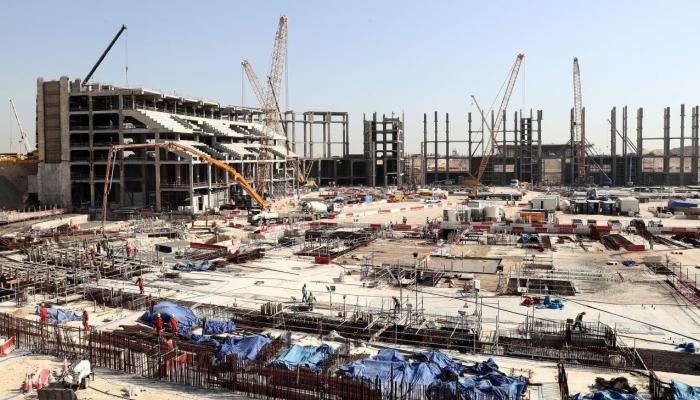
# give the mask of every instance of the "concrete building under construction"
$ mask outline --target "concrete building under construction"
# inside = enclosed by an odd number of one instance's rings
[[[256,109],[224,105],[216,102],[186,98],[141,88],[128,88],[97,84],[82,85],[79,79],[71,82],[66,76],[58,80],[37,82],[37,139],[40,163],[38,177],[41,203],[81,208],[98,206],[101,202],[108,155],[111,146],[119,144],[143,144],[173,141],[191,146],[236,168],[243,176],[252,180],[260,164],[265,163],[272,165],[270,176],[263,179],[267,193],[273,196],[291,194],[297,182],[290,160],[297,156],[286,147],[286,137],[265,130],[260,111]],[[108,200],[111,206],[134,207],[153,207],[159,210],[172,210],[185,206],[196,212],[230,203],[250,206],[250,200],[229,175],[192,155],[168,153],[162,149],[142,148],[124,151],[115,157]],[[269,159],[260,159],[262,135],[268,135]]]

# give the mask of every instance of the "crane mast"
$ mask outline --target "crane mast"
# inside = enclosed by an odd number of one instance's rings
[[[579,62],[577,56],[573,60],[573,77],[574,99],[574,136],[575,160],[578,180],[581,182],[585,181],[587,175],[586,154],[586,144],[585,133],[582,124],[582,100],[580,74]]]
[[[31,152],[29,148],[27,135],[22,125],[15,106],[13,99],[9,99],[16,121],[20,131],[20,142],[23,146],[25,150],[26,154],[28,154]]]
[[[495,122],[493,127],[486,125],[489,131],[489,134],[485,142],[482,156],[477,174],[473,181],[473,185],[470,194],[473,197],[476,193],[477,187],[485,172],[493,152],[493,148],[496,143],[496,134],[500,129],[502,122],[502,116],[506,109],[513,91],[522,62],[525,54],[518,54],[510,72],[506,88],[497,113]]]
[[[255,188],[262,193],[267,193],[268,189],[264,179],[271,178],[270,173],[271,164],[267,161],[270,157],[270,137],[272,133],[282,134],[280,130],[280,120],[276,104],[275,93],[279,93],[287,55],[287,28],[288,16],[282,16],[279,20],[278,26],[274,41],[271,64],[267,79],[266,91],[248,60],[243,60],[241,64],[257,98],[265,117],[264,129],[260,142],[260,151],[258,160],[264,162],[258,162],[258,168],[255,181]]]

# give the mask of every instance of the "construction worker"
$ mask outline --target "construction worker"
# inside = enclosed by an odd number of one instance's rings
[[[392,296],[392,299],[394,303],[394,314],[399,314],[401,309],[401,302],[394,296]]]
[[[405,225],[407,222],[407,218],[405,215],[402,219],[403,224]]]
[[[48,324],[48,310],[44,303],[41,303],[41,307],[39,313],[41,323],[46,324]]]
[[[84,332],[88,332],[90,330],[89,321],[89,317],[87,309],[83,309],[82,314],[82,323]]]
[[[172,315],[169,322],[172,334],[176,337],[178,336],[178,323],[177,319],[175,315]]]
[[[132,250],[131,246],[127,243],[127,244],[125,249],[127,258],[130,258],[131,256]]]
[[[159,313],[156,313],[154,319],[154,326],[156,330],[156,335],[161,337],[161,333],[163,329],[163,321]]]
[[[142,295],[144,295],[144,280],[142,275],[138,277],[135,283],[137,284],[139,289],[139,293]]]
[[[304,284],[301,290],[302,292],[302,303],[308,302],[307,301],[307,288],[306,284]]]
[[[309,296],[308,297],[307,302],[309,309],[309,311],[313,311],[314,310],[314,306],[316,302],[316,300],[312,292],[309,292]]]
[[[575,321],[572,330],[577,328],[577,327],[582,331],[584,330],[583,323],[583,318],[586,314],[586,312],[585,311],[580,313],[576,316]]]

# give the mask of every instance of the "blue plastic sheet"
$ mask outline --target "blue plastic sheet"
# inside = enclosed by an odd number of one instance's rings
[[[583,395],[579,393],[574,395],[571,400],[643,400],[635,394],[622,393],[614,390],[605,390]]]
[[[421,352],[413,354],[413,358],[421,362],[433,364],[439,368],[448,379],[456,376],[460,376],[465,371],[469,370],[469,367],[456,362],[444,354],[438,351],[431,351],[427,352]]]
[[[381,349],[378,353],[374,358],[375,360],[386,361],[398,362],[402,362],[406,361],[406,360],[403,354],[396,350],[386,348],[388,349]]]
[[[472,399],[480,395],[489,395],[488,399],[499,400],[507,400],[520,398],[525,389],[525,378],[521,376],[516,378],[502,375],[496,372],[490,372],[484,375],[475,375],[464,378],[460,378],[457,384],[453,381],[436,381],[429,387],[430,397],[432,400],[453,399],[456,385],[457,387],[460,399]]]
[[[550,295],[545,295],[543,303],[536,305],[535,308],[542,309],[563,309],[564,307],[564,303],[558,298],[556,298],[552,300]]]
[[[700,387],[691,386],[678,381],[672,380],[671,385],[674,396],[674,400],[700,400]]]
[[[206,320],[203,327],[203,335],[217,335],[225,333],[234,331],[236,329],[236,325],[234,321],[224,321]]]
[[[333,349],[328,344],[324,344],[320,346],[302,346],[294,345],[284,350],[278,358],[271,363],[274,365],[292,369],[298,366],[304,366],[315,372],[319,372],[324,361],[333,353]]]
[[[166,301],[156,304],[153,308],[153,312],[148,311],[143,314],[140,319],[141,321],[150,325],[153,325],[155,314],[159,313],[164,323],[164,326],[169,326],[169,323],[171,316],[175,316],[177,320],[179,334],[184,336],[189,337],[191,328],[199,326],[199,320],[193,312],[188,308],[182,306],[175,303]]]
[[[689,342],[687,343],[683,343],[678,345],[677,348],[679,348],[686,352],[693,353],[695,353],[696,349],[694,344],[693,342]]]
[[[213,262],[209,261],[205,261],[200,263],[194,263],[190,261],[184,263],[177,263],[173,268],[179,271],[205,271],[211,268]]]
[[[224,341],[219,349],[218,354],[219,356],[228,355],[235,355],[241,359],[254,360],[257,356],[261,348],[271,341],[266,337],[258,335],[253,335],[251,336],[242,337],[236,336],[230,336]]]
[[[48,313],[48,318],[49,322],[56,323],[61,323],[69,321],[78,321],[82,320],[82,317],[71,311],[52,307],[47,309]],[[38,306],[35,309],[35,314],[38,316],[41,308],[42,307]]]

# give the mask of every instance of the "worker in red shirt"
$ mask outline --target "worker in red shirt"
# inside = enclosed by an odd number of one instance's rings
[[[83,309],[82,316],[82,323],[84,332],[88,332],[90,330],[89,321],[89,317],[87,309]]]
[[[154,319],[154,328],[155,326],[157,336],[161,336],[161,333],[163,329],[163,321],[159,313],[156,313]]]
[[[178,336],[178,322],[174,314],[170,317],[170,321],[169,321],[172,334],[176,337]]]
[[[136,281],[137,286],[138,284],[140,294],[143,295],[144,293],[144,281],[143,276],[139,276]]]
[[[40,320],[43,324],[48,324],[48,310],[44,303],[43,304],[42,302],[41,307],[39,312]]]

